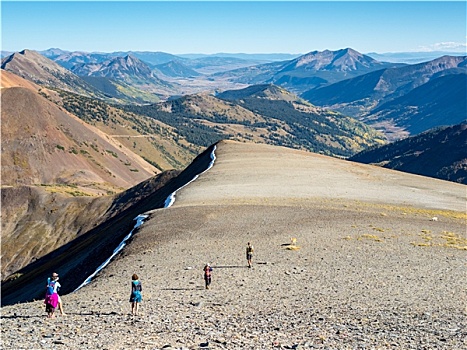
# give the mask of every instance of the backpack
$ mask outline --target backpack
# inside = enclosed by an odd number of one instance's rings
[[[47,295],[51,295],[54,294],[55,285],[55,281],[48,281],[47,290]]]
[[[136,292],[140,293],[142,288],[141,286],[141,282],[137,281],[133,281],[134,287],[135,285],[134,289],[135,287],[135,292]]]

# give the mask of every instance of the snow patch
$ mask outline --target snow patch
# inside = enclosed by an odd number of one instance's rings
[[[131,237],[135,229],[141,226],[144,221],[148,216],[149,215],[144,215],[140,214],[133,220],[137,221],[134,227],[127,236],[125,236],[123,240],[119,245],[118,247],[114,249],[113,254],[103,263],[97,268],[95,272],[91,275],[77,288],[73,291],[75,292],[84,286],[90,283],[93,277],[98,274],[101,270],[105,268],[114,256],[118,254],[124,247],[126,245],[126,241]]]
[[[129,234],[125,236],[123,240],[115,250],[114,250],[112,255],[103,263],[97,268],[95,272],[88,277],[80,286],[73,291],[75,292],[84,286],[90,283],[93,278],[102,270],[107,266],[114,256],[115,256],[123,249],[127,242],[131,237],[135,229],[141,226],[148,215],[140,214],[133,220],[137,221],[135,225]],[[173,205],[175,201],[176,193],[183,188],[189,184],[197,179],[199,175],[200,175],[212,168],[216,159],[215,151],[217,147],[214,145],[213,149],[210,155],[211,161],[207,168],[199,174],[195,175],[193,179],[178,189],[168,196],[164,203],[164,208],[168,208]]]

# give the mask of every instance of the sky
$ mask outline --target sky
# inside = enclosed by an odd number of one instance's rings
[[[282,53],[301,54],[317,50],[336,50],[349,47],[363,53],[435,51],[466,52],[466,1],[304,1],[143,1],[139,2],[113,1],[15,1],[1,0],[1,50],[6,51],[19,51],[24,49],[41,50],[56,48],[71,51],[100,52],[129,51],[160,51],[175,54],[198,53],[208,54],[219,53]]]

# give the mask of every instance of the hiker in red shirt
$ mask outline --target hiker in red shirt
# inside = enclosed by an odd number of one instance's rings
[[[212,268],[208,262],[203,269],[204,272],[205,288],[208,289],[210,288],[211,280],[211,276]]]

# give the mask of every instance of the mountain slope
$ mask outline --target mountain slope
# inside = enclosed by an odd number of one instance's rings
[[[1,272],[2,278],[67,244],[127,207],[119,195],[114,198],[107,196],[134,186],[151,177],[161,169],[171,169],[174,165],[181,168],[195,157],[198,148],[190,149],[191,145],[181,140],[175,141],[175,135],[170,127],[147,118],[122,112],[95,99],[90,99],[63,91],[58,93],[43,88],[8,71],[2,71],[2,90],[1,94],[2,116],[1,138],[2,142],[2,207],[2,267]],[[92,116],[89,120],[93,126],[64,111],[64,107],[71,110],[75,103],[86,111],[81,117]],[[134,187],[127,202],[139,198],[142,185]],[[167,182],[176,171],[172,171],[159,178]],[[135,154],[141,154],[147,161]],[[150,130],[154,134],[147,135]]]
[[[42,89],[41,86],[40,86],[13,73],[3,69],[1,69],[0,74],[0,84],[1,88],[20,87],[28,88],[29,89],[37,92]]]
[[[160,98],[156,95],[146,91],[137,88],[131,85],[121,81],[120,82],[104,77],[82,76],[81,78],[87,83],[102,92],[109,102],[114,103],[152,103],[159,102]]]
[[[2,247],[1,274],[2,278],[51,252],[93,228],[114,212],[109,195],[134,186],[158,173],[158,169],[134,153],[129,140],[133,133],[128,133],[121,139],[109,135],[66,112],[44,96],[58,98],[54,95],[47,95],[48,91],[9,72],[2,70],[2,90],[1,94],[2,116],[1,138],[2,142],[1,167],[2,189],[2,227],[1,231]],[[155,147],[151,147],[154,159],[158,156]],[[139,142],[137,146],[141,147],[145,143]],[[98,116],[98,109],[93,112]],[[129,143],[128,149],[124,144]]]
[[[346,79],[333,84],[322,87],[314,88],[303,93],[301,97],[319,106],[333,106],[337,104],[341,105],[350,104],[351,102],[360,101],[364,102],[369,96],[376,95],[375,99],[382,97],[382,93],[378,94],[376,87],[381,80],[383,75],[388,70],[379,70],[374,72],[373,72],[349,79]]]
[[[386,168],[393,169],[415,174],[426,176],[467,184],[467,124],[464,123],[453,126],[433,129],[415,136],[391,143],[387,145],[369,149],[352,156],[349,160],[364,163],[368,163],[380,165]]]
[[[37,92],[51,102],[87,123],[104,132],[106,138],[110,138],[129,149],[160,170],[166,170],[175,168],[181,169],[188,165],[201,150],[199,146],[188,142],[179,136],[173,128],[166,124],[157,122],[147,117],[126,112],[101,100],[89,98],[62,90],[55,91],[44,88],[7,71],[2,70],[1,80],[2,88],[17,87],[26,87]],[[9,101],[11,109],[20,109],[21,100],[15,99]],[[40,114],[35,116],[40,119]]]
[[[86,196],[70,196],[69,192],[77,190],[72,188],[62,187],[42,186],[25,186],[7,187],[3,186],[1,190],[1,199],[2,203],[1,212],[2,217],[1,228],[2,251],[1,262],[1,275],[2,281],[15,272],[66,244],[83,233],[91,229],[103,219],[111,205],[111,196],[94,197]]]
[[[70,242],[81,242],[89,240],[90,235],[94,246],[89,249],[94,249],[101,244],[105,246],[111,240],[115,239],[120,241],[127,233],[133,219],[139,214],[134,211],[160,207],[168,195],[163,192],[165,197],[158,196],[157,192],[178,175],[180,171],[168,171],[160,174],[114,196],[88,197],[71,197],[55,192],[50,192],[43,188],[28,186],[2,188],[2,229],[1,233],[2,243],[2,283],[14,280],[18,275],[13,273],[31,264],[40,268],[44,262],[50,263],[59,252],[67,252],[70,247]],[[112,224],[112,230],[107,232],[110,220]],[[78,250],[82,248],[78,243]],[[6,300],[2,297],[2,303]]]
[[[113,190],[130,187],[154,174],[157,169],[99,130],[68,114],[42,96],[26,88],[14,87],[2,90],[2,185],[51,184],[64,184],[93,187],[99,191]]]
[[[92,99],[62,91],[61,91],[56,103],[85,122],[98,128],[140,156],[160,170],[181,169],[188,165],[201,150],[201,146],[186,140],[175,128],[164,122],[154,120],[144,115],[129,112],[125,109],[132,109],[128,106],[113,106],[96,99]]]
[[[390,119],[395,126],[404,127],[412,136],[438,126],[459,124],[467,119],[467,74],[451,74],[432,79],[428,82],[412,90],[405,95],[383,104],[373,110],[365,119],[373,124],[381,123]]]
[[[270,84],[262,84],[258,85],[253,85],[243,89],[225,91],[217,96],[221,98],[227,100],[240,100],[253,97],[271,100],[281,100],[290,102],[299,100],[297,96],[282,88],[278,86]]]
[[[160,103],[155,106],[158,110],[170,113],[172,115],[190,115],[195,118],[204,119],[214,122],[237,123],[243,123],[241,122],[252,123],[263,122],[264,118],[247,109],[229,101],[225,101],[208,94],[197,94],[193,95],[189,95],[176,99]]]
[[[171,61],[166,63],[154,66],[154,70],[155,69],[162,74],[169,77],[183,77],[187,78],[192,77],[196,77],[201,74],[190,68],[183,63],[179,61]]]

